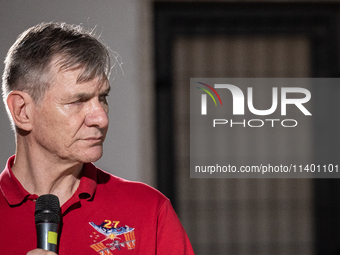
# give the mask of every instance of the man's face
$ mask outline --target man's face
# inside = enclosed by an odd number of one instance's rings
[[[43,156],[57,161],[61,159],[67,162],[77,162],[81,163],[97,161],[102,155],[102,147],[107,131],[109,122],[108,117],[108,105],[106,99],[110,90],[110,86],[108,82],[98,83],[98,79],[96,78],[88,82],[77,84],[76,81],[81,70],[59,71],[59,66],[52,66],[51,71],[53,85],[45,93],[41,102],[34,106],[33,128],[31,132],[37,150]]]

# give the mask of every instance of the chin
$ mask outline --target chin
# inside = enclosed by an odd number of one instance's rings
[[[93,148],[89,150],[84,154],[82,155],[81,160],[82,163],[88,163],[97,161],[102,157],[103,153],[103,152],[102,148],[98,149],[100,148],[96,149]]]

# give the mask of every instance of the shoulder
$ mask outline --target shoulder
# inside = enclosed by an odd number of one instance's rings
[[[169,199],[156,189],[142,182],[132,181],[121,178],[97,168],[97,191],[101,194],[111,194],[111,196],[118,200],[127,200],[133,203],[143,203],[150,206],[152,205],[160,208],[164,203],[169,202]]]

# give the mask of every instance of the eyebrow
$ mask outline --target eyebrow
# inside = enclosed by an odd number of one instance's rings
[[[94,93],[87,93],[83,92],[85,93],[80,93],[76,94],[73,96],[72,97],[76,99],[87,98],[92,98],[94,95]],[[109,94],[110,90],[111,90],[111,86],[109,86],[109,87],[99,94],[99,95],[103,96],[101,95],[105,95]]]

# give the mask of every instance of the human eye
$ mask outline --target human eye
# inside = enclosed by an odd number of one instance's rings
[[[90,99],[86,97],[81,97],[79,98],[78,99],[71,102],[71,104],[77,104],[75,105],[80,104],[81,104],[88,101]]]
[[[110,96],[108,95],[110,94],[106,93],[99,96],[99,101],[105,104],[107,104],[107,98]]]

